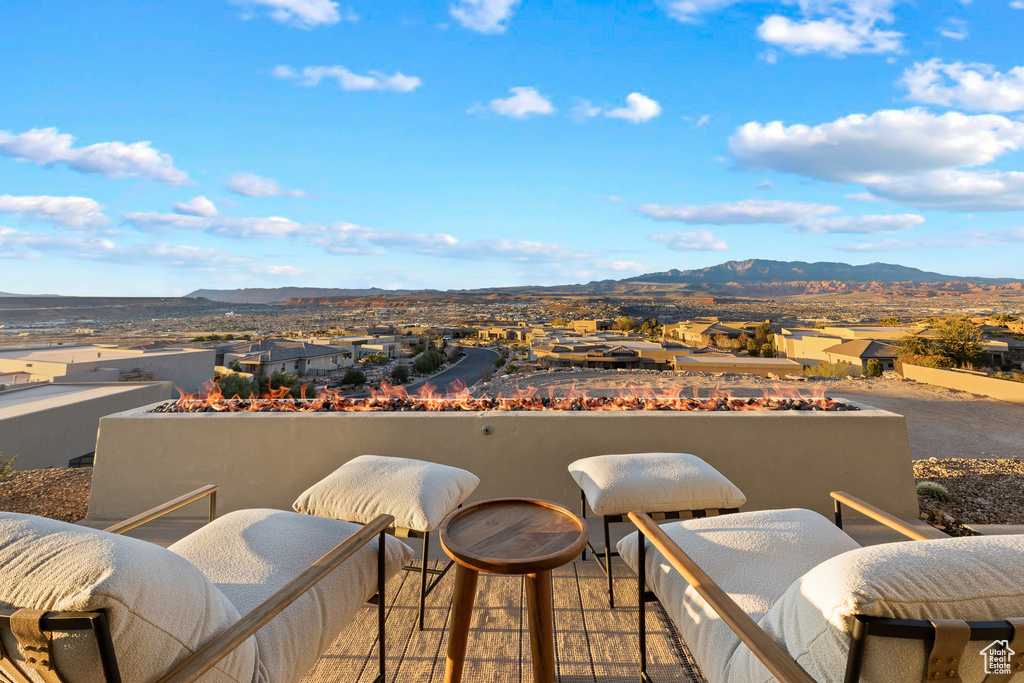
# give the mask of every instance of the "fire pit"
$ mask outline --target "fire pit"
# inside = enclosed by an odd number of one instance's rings
[[[739,486],[748,497],[747,509],[803,507],[831,515],[828,491],[841,488],[902,516],[916,515],[916,499],[905,420],[901,416],[845,400],[826,398],[820,388],[803,394],[784,387],[756,397],[736,396],[717,390],[701,396],[679,390],[668,392],[633,386],[622,395],[589,396],[580,392],[542,396],[529,387],[495,398],[477,398],[459,386],[443,393],[429,387],[413,396],[396,386],[359,399],[326,392],[313,398],[292,400],[281,395],[261,398],[227,398],[215,393],[147,406],[102,418],[97,443],[90,516],[128,516],[209,482],[221,485],[218,504],[224,511],[252,507],[288,508],[299,493],[350,459],[365,454],[416,458],[467,469],[482,478],[473,499],[516,496],[538,498],[576,507],[580,494],[566,468],[575,459],[607,453],[688,452],[703,458]]]
[[[381,390],[371,390],[370,398],[350,398],[338,392],[323,390],[313,399],[285,399],[280,390],[257,398],[224,397],[216,385],[207,385],[202,393],[195,395],[183,393],[180,399],[153,408],[154,413],[291,412],[468,412],[491,411],[513,412],[530,411],[857,411],[857,405],[825,398],[823,386],[805,394],[799,390],[780,387],[765,391],[763,397],[734,397],[731,392],[713,390],[703,399],[695,388],[692,397],[683,397],[684,389],[646,390],[634,386],[613,396],[590,396],[587,392],[571,391],[558,397],[552,389],[547,397],[539,397],[535,388],[518,389],[513,395],[474,399],[464,384],[456,383],[439,392],[429,383],[412,395],[400,387],[383,385]]]

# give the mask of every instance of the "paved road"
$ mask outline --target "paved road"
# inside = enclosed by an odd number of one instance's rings
[[[468,386],[471,386],[481,379],[489,375],[494,369],[493,365],[498,356],[496,352],[486,348],[462,347],[468,356],[453,367],[439,374],[422,381],[416,381],[406,386],[409,391],[416,391],[425,380],[442,389],[456,380],[460,380]]]

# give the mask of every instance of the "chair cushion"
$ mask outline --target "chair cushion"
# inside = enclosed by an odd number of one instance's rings
[[[961,619],[967,621],[996,620],[1024,616],[1024,536],[1010,535],[890,543],[867,547],[839,555],[814,568],[794,582],[760,622],[761,626],[788,651],[816,681],[843,681],[854,615],[860,615],[907,619]],[[893,683],[919,683],[924,677],[928,651],[924,642],[870,637],[862,680],[882,680]],[[775,681],[745,645],[737,649],[728,667],[729,681]],[[984,664],[981,652],[989,642],[969,642],[959,668],[964,682],[980,682],[984,677]]]
[[[724,476],[697,456],[683,453],[644,453],[593,456],[575,461],[567,467],[575,481],[584,492],[591,507],[597,515],[620,515],[636,510],[659,512],[724,508],[736,508],[747,502],[744,494]]]
[[[79,611],[106,610],[123,681],[154,681],[240,617],[236,608],[193,564],[164,548],[143,541],[31,515],[0,513],[0,608],[31,608],[52,611]],[[55,635],[54,662],[70,683],[98,683],[103,680],[94,638],[85,631],[65,636]],[[251,637],[201,679],[205,683],[252,683],[256,666],[256,644]],[[9,631],[4,630],[4,646],[19,662],[24,660]]]
[[[823,516],[808,510],[791,509],[740,513],[662,524],[660,528],[756,621],[764,615],[796,579],[825,560],[858,547],[857,543]],[[725,674],[727,662],[741,642],[733,632],[658,551],[648,544],[646,558],[647,582],[678,629],[709,683],[733,680]],[[633,533],[618,543],[618,550],[630,567],[637,571],[637,534]]]
[[[168,548],[193,563],[227,596],[241,614],[246,614],[325,554],[360,528],[357,524],[308,516],[288,511],[251,509],[228,513]],[[262,683],[283,683],[301,679],[377,589],[377,540],[372,540],[257,632],[259,668],[257,682]],[[393,577],[412,556],[412,548],[390,536],[385,543],[385,567],[387,578]]]
[[[418,460],[364,454],[348,462],[301,494],[293,505],[294,510],[305,514],[365,524],[381,513],[394,515],[396,527],[424,532],[433,530],[474,491],[480,479],[466,470]]]

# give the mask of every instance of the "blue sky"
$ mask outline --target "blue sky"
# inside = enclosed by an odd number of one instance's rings
[[[788,0],[641,0],[632,3],[512,0],[178,0],[162,3],[41,1],[0,5],[0,145],[0,291],[81,295],[181,295],[194,289],[281,286],[452,288],[581,282],[751,258],[899,263],[952,274],[1024,277],[1024,52],[1024,0]]]

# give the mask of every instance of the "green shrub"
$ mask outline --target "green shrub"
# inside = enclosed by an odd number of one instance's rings
[[[392,382],[396,385],[401,385],[407,382],[410,376],[410,369],[405,365],[398,364],[391,371],[390,375]]]
[[[917,483],[916,488],[917,495],[922,496],[929,497],[940,502],[948,502],[953,498],[947,488],[933,481],[922,481]]]
[[[414,363],[415,368],[422,374],[426,374],[432,372],[440,367],[445,361],[445,356],[440,352],[433,348],[429,348],[418,356]]]
[[[774,353],[774,346],[770,343],[763,343],[760,350],[762,356],[766,358],[773,358],[775,354]]]
[[[230,399],[236,397],[245,399],[259,394],[259,383],[253,379],[244,378],[236,374],[230,374],[225,376],[218,382],[218,386],[223,396]]]
[[[752,338],[747,341],[747,351],[750,356],[754,357],[758,357],[760,354],[760,346],[756,340]]]
[[[881,377],[883,373],[883,368],[881,362],[876,359],[869,359],[866,365],[865,375],[869,377]]]
[[[347,370],[342,380],[342,385],[350,385],[359,386],[366,383],[366,375],[362,370],[353,367]]]
[[[506,363],[506,358],[503,356],[499,356],[494,362],[495,368],[499,368],[503,367]]]
[[[807,368],[806,373],[812,376],[817,376],[835,378],[841,378],[851,376],[853,369],[851,364],[847,362],[830,363],[823,361],[812,367]]]
[[[16,455],[7,460],[4,459],[2,453],[0,453],[0,480],[3,480],[10,473],[17,459]]]
[[[505,372],[508,374],[517,374],[520,370],[518,366],[509,362],[505,367]]]

